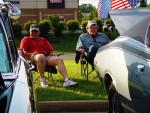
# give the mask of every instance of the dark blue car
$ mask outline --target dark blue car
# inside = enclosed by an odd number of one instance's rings
[[[14,37],[12,27],[11,16],[12,18],[16,18],[19,16],[20,10],[16,7],[12,5],[9,3],[3,3],[5,4],[0,4],[0,113],[33,113],[34,111],[34,99],[32,83],[32,79],[31,72],[28,67],[29,65],[24,62],[22,57],[19,55],[14,41]]]

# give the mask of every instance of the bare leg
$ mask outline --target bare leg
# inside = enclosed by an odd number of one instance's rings
[[[58,66],[58,70],[61,75],[62,75],[64,79],[68,78],[68,76],[66,68],[62,58],[57,56],[48,56],[46,57],[47,65],[52,66],[58,65],[56,66]]]
[[[45,59],[45,55],[41,54],[36,54],[38,55],[35,55],[33,60],[34,64],[35,65],[36,65],[39,73],[42,79],[44,77],[44,73],[46,64]]]

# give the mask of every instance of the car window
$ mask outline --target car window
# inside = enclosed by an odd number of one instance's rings
[[[11,71],[10,65],[10,61],[8,55],[8,53],[6,45],[6,41],[3,39],[5,39],[4,32],[2,32],[2,28],[0,25],[0,72],[3,73],[7,73]]]
[[[15,64],[16,64],[18,55],[17,53],[17,49],[16,49],[14,37],[12,27],[12,23],[9,17],[8,16],[8,15],[5,11],[2,15],[2,16],[4,23],[7,34],[7,36],[9,40],[9,45],[12,47],[10,48],[13,60],[11,61]]]
[[[149,48],[150,46],[150,23],[149,26],[148,26],[145,38],[146,40],[145,39],[145,43]]]

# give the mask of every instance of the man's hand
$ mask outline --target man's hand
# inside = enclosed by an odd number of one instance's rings
[[[34,52],[34,53],[31,54],[33,55],[40,54],[38,52]]]
[[[80,51],[82,55],[83,54],[85,53],[85,49],[81,48],[77,51]]]
[[[53,53],[50,54],[50,56],[57,56],[57,54],[53,52]]]

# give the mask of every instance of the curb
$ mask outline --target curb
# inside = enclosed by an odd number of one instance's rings
[[[108,110],[108,100],[85,100],[81,101],[39,101],[38,104],[38,110],[39,108],[40,113],[43,112],[104,112]]]

